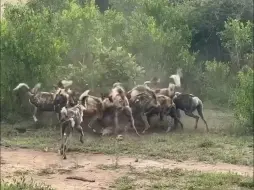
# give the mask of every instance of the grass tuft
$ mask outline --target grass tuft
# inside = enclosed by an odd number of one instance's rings
[[[6,182],[3,180],[1,180],[1,190],[53,190],[55,189],[51,187],[43,184],[39,184],[34,182],[33,180],[29,181],[28,182],[24,176],[21,176],[20,179],[13,178],[12,182]]]
[[[203,189],[217,190],[224,189],[222,190],[242,189],[243,186],[245,190],[253,189],[253,179],[248,177],[244,177],[233,173],[204,173],[197,171],[189,171],[177,168],[173,169],[158,169],[148,168],[147,170],[141,171],[133,170],[124,176],[116,180],[114,185],[117,189],[121,189],[121,187],[127,187],[130,189],[158,189],[162,190],[166,189],[189,190],[205,190]]]

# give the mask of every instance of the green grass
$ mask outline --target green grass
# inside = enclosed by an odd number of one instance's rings
[[[171,170],[169,169],[156,169],[149,168],[149,169],[142,171],[133,170],[121,177],[116,180],[114,184],[110,187],[118,190],[129,190],[140,189],[153,190],[157,189],[164,190],[168,189],[175,190],[226,190],[243,189],[241,190],[253,189],[254,185],[252,178],[246,177],[231,173],[203,173],[196,171],[188,171],[176,168]]]
[[[69,151],[76,151],[88,153],[99,153],[119,155],[126,155],[154,159],[162,158],[171,159],[178,161],[191,160],[202,161],[210,163],[222,162],[234,164],[253,166],[253,136],[234,136],[229,133],[229,129],[231,126],[232,115],[220,111],[206,110],[205,114],[210,128],[210,133],[204,132],[204,126],[202,126],[202,121],[200,121],[199,128],[195,131],[193,128],[195,120],[186,116],[183,116],[184,132],[165,133],[144,135],[139,138],[134,135],[125,136],[123,141],[118,141],[113,137],[93,137],[86,133],[84,139],[84,144],[80,143],[77,136],[78,134],[75,132],[69,147]],[[49,151],[55,151],[59,148],[60,142],[60,129],[53,130],[53,127],[49,127],[37,129],[33,128],[34,126],[27,127],[29,122],[24,122],[13,125],[7,124],[1,124],[1,145],[40,149],[48,147]],[[20,133],[14,128],[24,128],[31,129],[24,133]]]
[[[36,183],[32,180],[29,181],[24,178],[26,177],[20,177],[20,179],[13,179],[12,182],[6,182],[2,180],[1,183],[1,190],[55,190],[51,187],[43,184],[40,184]]]

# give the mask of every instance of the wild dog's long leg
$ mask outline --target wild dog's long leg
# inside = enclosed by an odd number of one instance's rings
[[[76,126],[76,130],[80,133],[80,142],[83,143],[84,143],[83,138],[84,134],[83,129],[81,125],[77,125],[79,126]]]
[[[201,106],[198,106],[197,109],[199,115],[205,124],[206,126],[206,131],[209,132],[209,130],[206,120],[204,118],[202,108]]]
[[[181,116],[180,109],[176,109],[175,112],[176,112],[176,116],[179,118],[181,118]]]
[[[138,136],[140,136],[136,128],[132,112],[131,108],[129,106],[125,106],[124,110],[124,114],[128,117],[129,121],[131,124],[131,126],[135,131]]]
[[[118,118],[119,114],[118,111],[115,111],[114,117],[115,129],[115,133],[117,136],[119,128],[119,123]]]
[[[92,129],[94,133],[95,132],[96,134],[96,130],[92,127],[94,123],[98,118],[98,115],[94,115],[96,116],[93,116],[88,124],[88,127]]]
[[[56,116],[58,120],[59,122],[61,118],[61,113],[60,112],[56,112]]]
[[[69,125],[72,125],[69,123],[67,127],[67,132],[64,133],[65,140],[63,148],[63,159],[66,159],[66,154],[68,141],[70,141],[72,135],[73,129],[73,127]]]
[[[64,140],[64,135],[66,127],[68,124],[67,122],[62,122],[61,125],[60,129],[61,141],[60,154],[63,155]]]
[[[145,113],[141,113],[141,117],[145,124],[145,128],[142,133],[145,133],[150,127],[149,123],[148,122],[147,117]]]
[[[98,118],[97,120],[101,126],[102,128],[101,132],[102,131],[104,131],[102,130],[108,127],[104,122],[104,117],[102,118]]]
[[[183,125],[178,116],[179,116],[179,110],[178,110],[174,107],[173,106],[170,110],[170,112],[168,113],[174,120],[174,128],[175,130],[178,125],[179,122],[181,126],[182,131],[183,129]],[[168,132],[172,130],[172,127],[169,127],[166,132]]]
[[[38,108],[36,107],[34,107],[34,111],[33,116],[34,121],[37,122],[38,120],[36,116]]]
[[[166,132],[170,131],[173,125],[173,118],[171,116],[167,115],[166,114],[167,127]]]
[[[180,123],[182,131],[183,129],[183,125],[179,118],[175,117],[173,118],[174,120],[174,130],[176,128],[178,123]],[[166,132],[166,133],[171,131],[172,129],[173,128],[169,126]]]
[[[159,111],[160,121],[163,121],[164,117],[164,113],[161,111],[160,113]]]
[[[190,117],[192,117],[196,119],[195,128],[196,129],[197,129],[197,125],[198,123],[199,117],[193,114],[192,112],[185,110],[185,114],[189,116]]]
[[[57,129],[57,126],[60,125],[60,121],[61,117],[60,113],[57,113],[56,111],[56,115],[58,122],[55,126],[55,129]]]

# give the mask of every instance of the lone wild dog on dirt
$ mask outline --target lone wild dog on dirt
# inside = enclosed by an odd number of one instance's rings
[[[53,104],[56,95],[56,91],[55,93],[49,92],[39,92],[40,86],[41,88],[41,83],[37,83],[32,89],[25,83],[19,83],[16,88],[13,89],[13,91],[16,91],[23,87],[25,87],[27,91],[27,93],[29,97],[29,102],[34,108],[33,118],[36,123],[38,120],[36,116],[38,112],[56,112],[58,116],[58,120],[59,119],[59,115],[60,109],[58,109],[54,106],[54,102]],[[59,81],[58,86],[59,90],[62,87],[67,86],[72,84],[72,80],[70,83],[70,81],[62,80],[63,81]]]
[[[195,128],[196,130],[199,118],[199,117],[200,116],[204,123],[205,123],[207,132],[209,132],[208,126],[206,120],[204,119],[203,112],[203,104],[201,100],[198,97],[191,94],[184,94],[177,92],[174,97],[173,100],[176,106],[176,109],[180,109],[180,110],[184,111],[187,116],[192,117],[196,119]],[[197,116],[193,114],[193,113],[196,109],[199,115],[199,116]]]
[[[60,118],[61,126],[61,137],[62,141],[60,149],[60,154],[63,155],[63,159],[66,159],[67,144],[70,139],[71,136],[74,128],[80,133],[80,142],[84,144],[83,139],[84,134],[83,129],[81,126],[81,124],[83,121],[83,112],[86,108],[83,105],[79,104],[75,106],[70,108],[63,107],[61,110],[61,120]]]

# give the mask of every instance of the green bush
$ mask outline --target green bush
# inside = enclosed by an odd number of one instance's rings
[[[230,83],[233,81],[231,74],[230,76],[230,68],[228,64],[222,62],[218,62],[214,61],[207,61],[205,62],[205,66],[206,70],[203,74],[202,87],[202,91],[201,93],[205,100],[212,100],[213,102],[222,106],[228,105],[230,96],[230,91],[232,90],[233,86],[234,85]]]
[[[245,70],[238,73],[238,78],[239,82],[236,89],[235,88],[234,93],[232,99],[232,103],[234,104],[235,108],[234,110],[236,119],[237,119],[237,124],[240,125],[239,128],[243,128],[246,132],[253,130],[253,116],[254,112],[253,103],[253,99],[254,95],[253,90],[254,89],[253,82],[254,73],[252,68],[247,67],[243,69]]]

